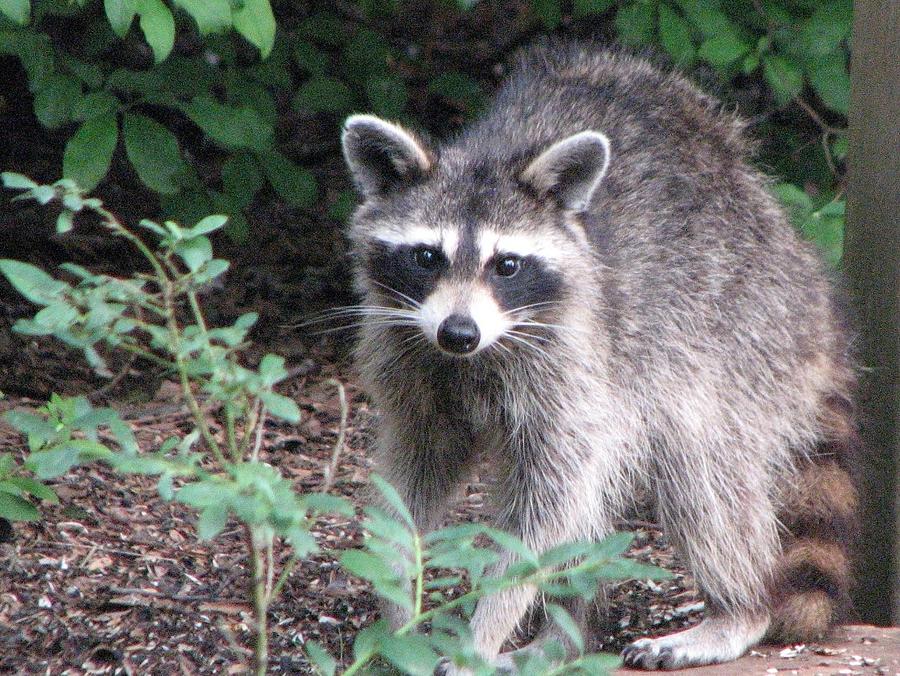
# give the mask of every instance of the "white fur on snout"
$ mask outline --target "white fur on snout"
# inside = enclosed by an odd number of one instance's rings
[[[480,335],[480,340],[475,352],[479,351],[490,345],[513,326],[512,322],[507,319],[489,291],[483,287],[478,287],[473,294],[469,306],[469,314],[474,320],[479,329]]]
[[[421,330],[430,341],[439,347],[437,335],[441,323],[452,314],[457,314],[471,317],[479,328],[480,339],[476,349],[468,355],[474,354],[489,346],[514,324],[505,316],[488,289],[481,286],[463,290],[458,287],[449,285],[440,285],[421,305],[418,314],[418,320]]]

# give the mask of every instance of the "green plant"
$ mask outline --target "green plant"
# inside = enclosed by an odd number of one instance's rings
[[[19,197],[45,204],[58,199],[63,208],[56,225],[59,233],[72,229],[74,216],[83,211],[95,212],[112,235],[123,238],[143,255],[150,271],[123,278],[95,274],[73,263],[60,266],[72,282],[53,277],[35,266],[10,259],[0,260],[0,271],[25,298],[42,307],[33,318],[16,321],[14,330],[31,336],[52,336],[81,351],[100,374],[109,374],[102,352],[108,349],[125,351],[169,369],[179,379],[195,428],[189,435],[167,439],[155,453],[140,453],[132,431],[112,408],[94,408],[86,398],[54,398],[38,412],[9,411],[4,418],[28,437],[27,467],[41,480],[59,477],[78,464],[101,460],[120,472],[159,475],[158,490],[162,499],[178,501],[200,510],[197,526],[200,538],[212,538],[224,529],[228,516],[234,516],[245,526],[252,573],[251,585],[256,626],[256,673],[266,673],[267,652],[266,612],[298,560],[317,549],[309,528],[309,514],[317,509],[353,513],[346,501],[323,494],[297,495],[278,470],[259,460],[262,425],[267,416],[297,423],[301,413],[293,400],[276,392],[273,387],[287,376],[282,357],[266,354],[255,371],[241,365],[241,354],[256,315],[244,314],[231,326],[208,328],[198,300],[198,289],[226,271],[228,262],[213,257],[208,234],[224,226],[225,216],[208,216],[189,229],[170,222],[141,221],[140,227],[160,242],[155,250],[119,221],[96,198],[88,198],[67,178],[50,185],[39,185],[21,175],[5,173],[2,178],[6,187],[24,191]],[[4,482],[1,502],[16,519],[36,516],[19,492],[50,500],[56,496],[39,482],[13,477]],[[291,558],[276,580],[272,553],[278,537],[291,547]],[[213,432],[214,424],[223,429],[222,441]],[[3,470],[12,472],[11,460],[3,459]]]
[[[49,487],[30,476],[16,461],[12,454],[3,452],[0,456],[0,518],[4,518],[10,521],[32,521],[40,518],[40,513],[27,496],[55,504],[59,501],[55,492]],[[58,399],[50,402],[42,411],[51,414],[50,408],[60,404]],[[18,429],[24,431],[23,427],[16,425]],[[6,416],[13,415],[17,412],[11,412]]]
[[[73,129],[64,150],[62,174],[90,191],[108,175],[117,146],[121,148],[141,182],[160,197],[164,211],[190,221],[215,209],[231,215],[230,233],[237,238],[246,237],[247,225],[242,212],[267,180],[287,203],[308,208],[318,193],[314,176],[280,151],[275,136],[276,109],[272,90],[292,87],[282,46],[276,51],[276,27],[269,0],[203,0],[173,0],[167,5],[161,0],[104,0],[101,13],[97,3],[86,0],[31,3],[27,0],[0,0],[0,53],[18,56],[27,74],[36,117],[44,127]],[[192,156],[200,150],[185,140],[185,127],[198,126],[220,158],[218,182],[200,178],[195,162],[186,160],[185,147]],[[240,45],[242,40],[254,45],[265,63],[249,62]],[[86,39],[66,40],[53,26],[61,22]],[[143,40],[139,42],[132,27],[136,22]],[[185,38],[176,49],[176,35]]]
[[[393,633],[382,619],[359,633],[353,647],[353,661],[342,673],[346,676],[367,670],[378,657],[405,673],[431,675],[441,656],[478,674],[492,674],[494,669],[475,653],[467,623],[458,615],[470,616],[480,597],[519,585],[534,585],[548,598],[544,609],[579,653],[574,660],[566,662],[566,651],[559,641],[551,641],[539,652],[522,656],[518,663],[518,673],[527,676],[558,674],[598,674],[610,672],[620,664],[618,656],[586,653],[578,626],[563,606],[548,600],[578,596],[590,602],[602,581],[633,579],[662,579],[669,576],[664,571],[622,557],[634,537],[628,533],[615,534],[598,543],[565,544],[537,556],[518,539],[502,531],[476,524],[446,527],[422,537],[415,528],[412,516],[393,487],[377,476],[373,479],[388,509],[367,507],[364,526],[368,534],[363,549],[347,551],[340,557],[343,568],[370,582],[377,595],[406,608],[412,616],[408,623]],[[333,676],[338,662],[319,645],[309,640],[306,647],[308,657],[322,675]],[[499,558],[498,548],[513,552],[519,559],[501,577],[492,577],[486,573]],[[469,592],[454,597],[447,593],[463,581],[459,573],[446,574],[448,568],[466,572],[470,586]],[[490,545],[479,545],[477,538],[490,540]],[[431,631],[419,633],[426,623]]]

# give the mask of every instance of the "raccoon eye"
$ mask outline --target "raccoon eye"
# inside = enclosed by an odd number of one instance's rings
[[[435,249],[426,247],[422,247],[413,250],[413,258],[416,264],[420,267],[427,270],[434,270],[442,263],[442,257],[440,252]]]
[[[518,272],[521,267],[522,262],[520,257],[512,255],[508,255],[499,258],[496,260],[495,267],[496,274],[503,277],[512,277]]]

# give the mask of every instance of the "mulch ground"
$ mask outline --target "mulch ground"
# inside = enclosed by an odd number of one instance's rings
[[[52,483],[62,502],[45,508],[43,521],[16,524],[0,549],[0,674],[172,674],[243,673],[250,663],[251,611],[246,590],[249,575],[242,528],[234,521],[212,543],[197,540],[193,510],[160,499],[153,478],[117,475],[101,464],[79,469]],[[335,562],[341,551],[359,545],[362,535],[358,518],[318,518],[314,532],[322,552],[298,564],[270,613],[272,673],[309,673],[302,647],[309,638],[321,643],[346,664],[355,634],[376,619],[375,599],[366,584],[345,574]],[[339,428],[339,405],[334,390],[323,383],[330,376],[345,381],[351,405],[347,441],[332,490],[362,507],[371,466],[365,452],[370,440],[372,411],[350,376],[330,366],[305,366],[316,374],[296,378],[286,391],[296,398],[305,416],[298,426],[267,422],[261,458],[279,468],[301,492],[320,489]],[[675,579],[660,584],[635,582],[619,585],[613,590],[611,615],[603,637],[604,649],[615,651],[637,636],[680,628],[697,621],[702,612],[689,579],[673,559],[662,535],[650,524],[639,520],[621,525],[637,530],[632,556],[676,570]],[[189,420],[178,404],[175,384],[163,380],[155,398],[143,404],[118,406],[134,430],[143,449],[153,449],[169,436],[190,431]],[[474,483],[451,519],[479,519],[483,502],[483,484]],[[22,455],[24,445],[18,434],[0,422],[0,451]],[[11,397],[0,408],[38,406],[38,401]]]

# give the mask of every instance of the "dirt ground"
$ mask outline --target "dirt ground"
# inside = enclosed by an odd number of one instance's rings
[[[0,533],[0,674],[237,674],[248,669],[251,619],[246,588],[248,574],[241,529],[233,522],[213,543],[198,541],[194,528],[195,514],[187,507],[159,499],[153,478],[116,476],[101,464],[78,470],[52,483],[62,502],[46,509],[42,522],[16,524],[12,530]],[[365,584],[343,573],[334,561],[341,551],[359,545],[362,531],[356,518],[319,518],[314,531],[322,552],[299,564],[271,612],[271,673],[310,673],[301,647],[308,638],[321,643],[346,664],[355,634],[376,618],[374,598]],[[308,356],[285,392],[297,398],[305,417],[297,427],[269,422],[265,428],[263,459],[277,466],[302,491],[319,489],[336,437],[340,410],[336,395],[323,381],[334,376],[346,383],[351,406],[347,443],[333,491],[361,504],[370,467],[366,454],[373,414],[348,370]],[[603,650],[616,651],[636,637],[666,633],[698,622],[703,612],[691,579],[678,564],[664,537],[653,524],[637,517],[620,525],[638,533],[630,556],[671,569],[675,578],[664,582],[629,582],[613,587],[609,619],[602,632]],[[900,674],[900,637],[896,631],[865,627],[839,631],[834,642],[820,645],[761,648],[739,663],[689,672],[700,674]],[[118,404],[144,448],[151,448],[171,434],[188,431],[188,421],[177,401],[177,386],[163,379],[152,399],[140,404]],[[473,483],[452,519],[479,519],[484,485]],[[22,439],[0,422],[0,452],[22,453]],[[19,397],[3,400],[0,408],[31,407],[40,402]]]
[[[52,483],[62,502],[46,509],[44,521],[16,524],[0,546],[0,569],[6,583],[0,592],[0,673],[57,674],[120,673],[147,674],[242,673],[249,661],[250,611],[245,588],[248,575],[241,530],[234,522],[212,543],[197,541],[194,512],[181,505],[160,500],[153,478],[116,476],[101,464],[78,470]],[[355,633],[375,619],[374,600],[367,586],[343,573],[334,562],[341,550],[359,545],[362,531],[356,519],[320,518],[314,531],[323,552],[298,565],[272,611],[272,673],[308,673],[301,645],[312,637],[345,662]],[[299,426],[267,423],[262,457],[292,479],[299,490],[312,491],[320,487],[338,430],[339,405],[334,393],[322,381],[335,375],[347,383],[351,409],[348,437],[333,490],[360,505],[370,467],[365,453],[372,414],[364,397],[345,373],[328,366],[306,365],[315,375],[297,377],[290,387],[306,417]],[[633,556],[676,570],[676,578],[662,584],[633,582],[616,587],[614,607],[603,641],[606,650],[616,650],[635,636],[682,627],[697,621],[701,608],[694,596],[691,581],[675,564],[661,534],[651,524],[636,520],[621,526],[638,530]],[[187,430],[187,419],[175,400],[175,384],[164,380],[152,401],[122,409],[143,447],[151,448],[169,435]],[[472,485],[453,519],[478,519],[484,486]],[[0,422],[0,452],[22,453],[22,441],[12,429]],[[3,408],[37,406],[37,401],[13,397],[2,402]]]

